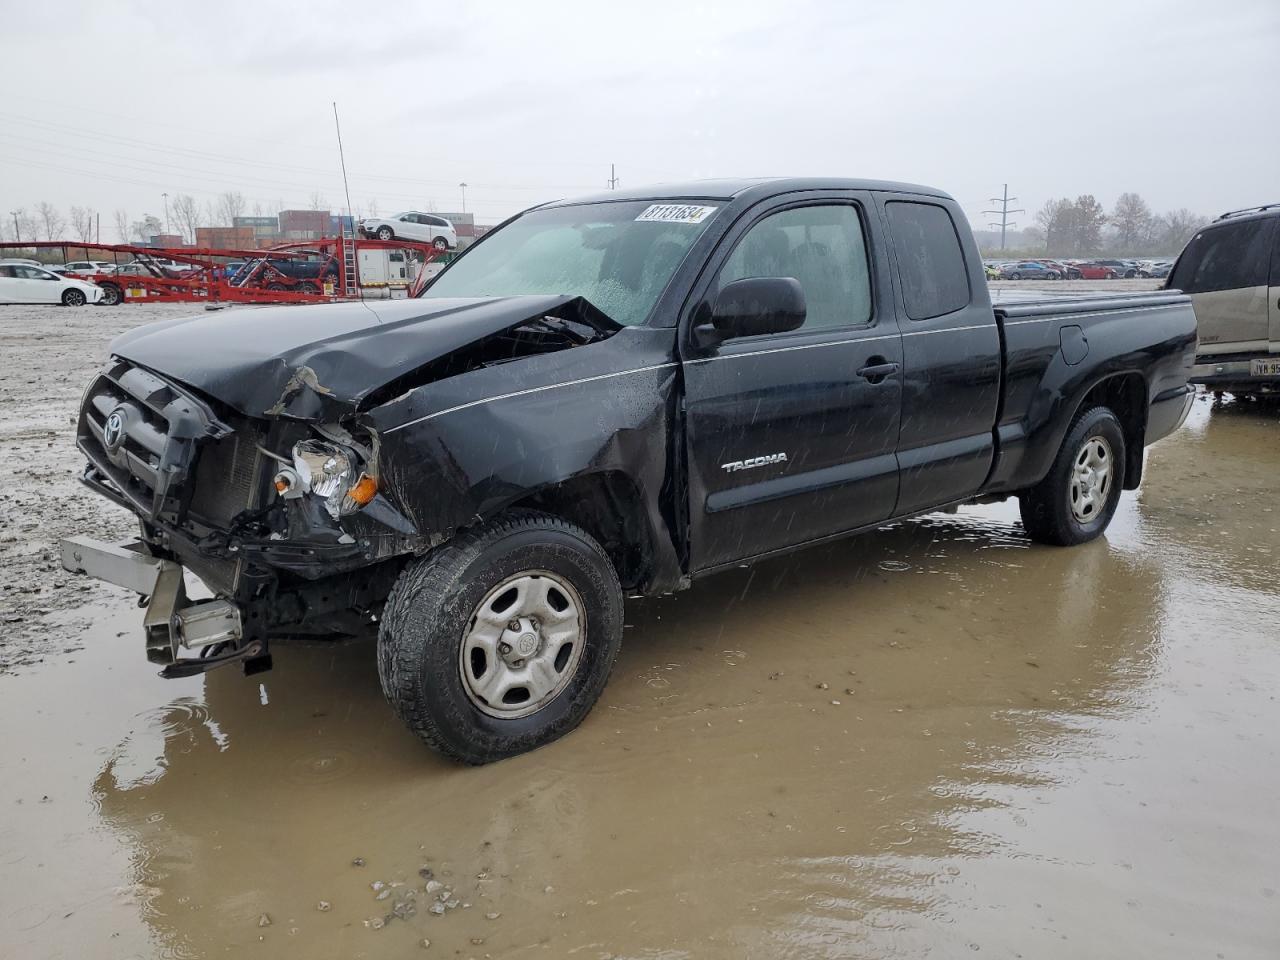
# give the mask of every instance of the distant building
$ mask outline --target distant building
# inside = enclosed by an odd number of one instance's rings
[[[231,227],[199,227],[196,231],[196,246],[203,248],[226,249],[243,249],[254,248],[260,245],[255,238],[254,227],[248,226],[235,226]]]
[[[146,245],[154,247],[170,248],[181,247],[186,245],[185,241],[182,235],[166,234],[160,234],[149,237],[146,242]]]
[[[280,228],[278,218],[274,216],[233,217],[233,227],[238,228],[251,228],[255,246],[269,245],[279,242],[281,238]]]
[[[331,213],[327,210],[281,210],[278,217],[279,230],[284,240],[288,241],[317,239],[321,237],[331,235]]]

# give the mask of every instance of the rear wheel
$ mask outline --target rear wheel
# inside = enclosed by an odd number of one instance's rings
[[[1015,272],[1010,275],[1010,279],[1016,280],[1020,280],[1022,277],[1021,273]]]
[[[272,282],[267,285],[266,289],[270,291],[283,291],[287,289],[284,284],[277,282]]]
[[[378,640],[378,669],[383,691],[396,713],[415,734],[437,751],[463,763],[482,764],[526,752],[561,737],[580,723],[602,693],[621,644],[623,597],[613,566],[597,542],[577,526],[547,515],[529,512],[501,518],[462,535],[407,567],[398,578],[385,607]]]
[[[447,251],[449,248],[448,240],[442,236],[438,236],[433,241],[434,248],[439,251]]]
[[[314,295],[319,293],[320,289],[314,282],[308,281],[303,281],[298,288],[298,292]]]
[[[83,306],[87,302],[87,298],[85,294],[82,290],[72,288],[65,291],[62,295],[61,300],[64,305],[76,307]]]
[[[376,232],[377,239],[385,241],[391,240],[394,236],[394,232],[391,227],[385,225],[378,228]]]
[[[116,285],[112,283],[103,283],[99,285],[103,289],[103,294],[100,302],[104,305],[119,305],[123,299],[121,289]]]
[[[1039,484],[1020,495],[1020,514],[1027,533],[1038,542],[1066,546],[1093,540],[1106,529],[1117,507],[1125,475],[1125,440],[1121,424],[1109,408],[1098,406],[1083,412],[1073,423],[1049,472]]]

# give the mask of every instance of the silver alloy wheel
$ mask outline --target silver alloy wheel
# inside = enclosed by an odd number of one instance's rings
[[[1085,441],[1074,460],[1068,494],[1071,511],[1077,522],[1084,524],[1092,522],[1102,513],[1109,497],[1113,475],[1113,455],[1109,443],[1101,436],[1090,436]]]
[[[586,628],[584,606],[578,592],[565,579],[553,573],[539,570],[514,574],[490,590],[474,610],[463,635],[459,650],[459,666],[463,687],[472,703],[485,714],[500,719],[515,719],[535,713],[556,698],[571,682],[581,657]]]
[[[83,306],[87,299],[84,293],[78,290],[70,289],[64,295],[64,300],[67,305],[72,306]]]

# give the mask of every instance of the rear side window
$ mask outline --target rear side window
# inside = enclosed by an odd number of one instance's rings
[[[885,205],[896,255],[907,316],[913,320],[923,320],[953,312],[966,306],[971,301],[968,277],[958,234],[948,210],[935,204],[892,200]]]
[[[1186,247],[1169,282],[1169,286],[1191,294],[1266,285],[1271,249],[1270,241],[1274,220],[1263,219],[1229,223],[1207,229],[1196,235]]]

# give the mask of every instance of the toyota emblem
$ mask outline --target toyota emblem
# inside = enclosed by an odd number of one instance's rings
[[[125,430],[125,422],[123,414],[119,410],[111,412],[104,425],[103,436],[104,445],[109,452],[114,452],[118,450],[124,438]]]

